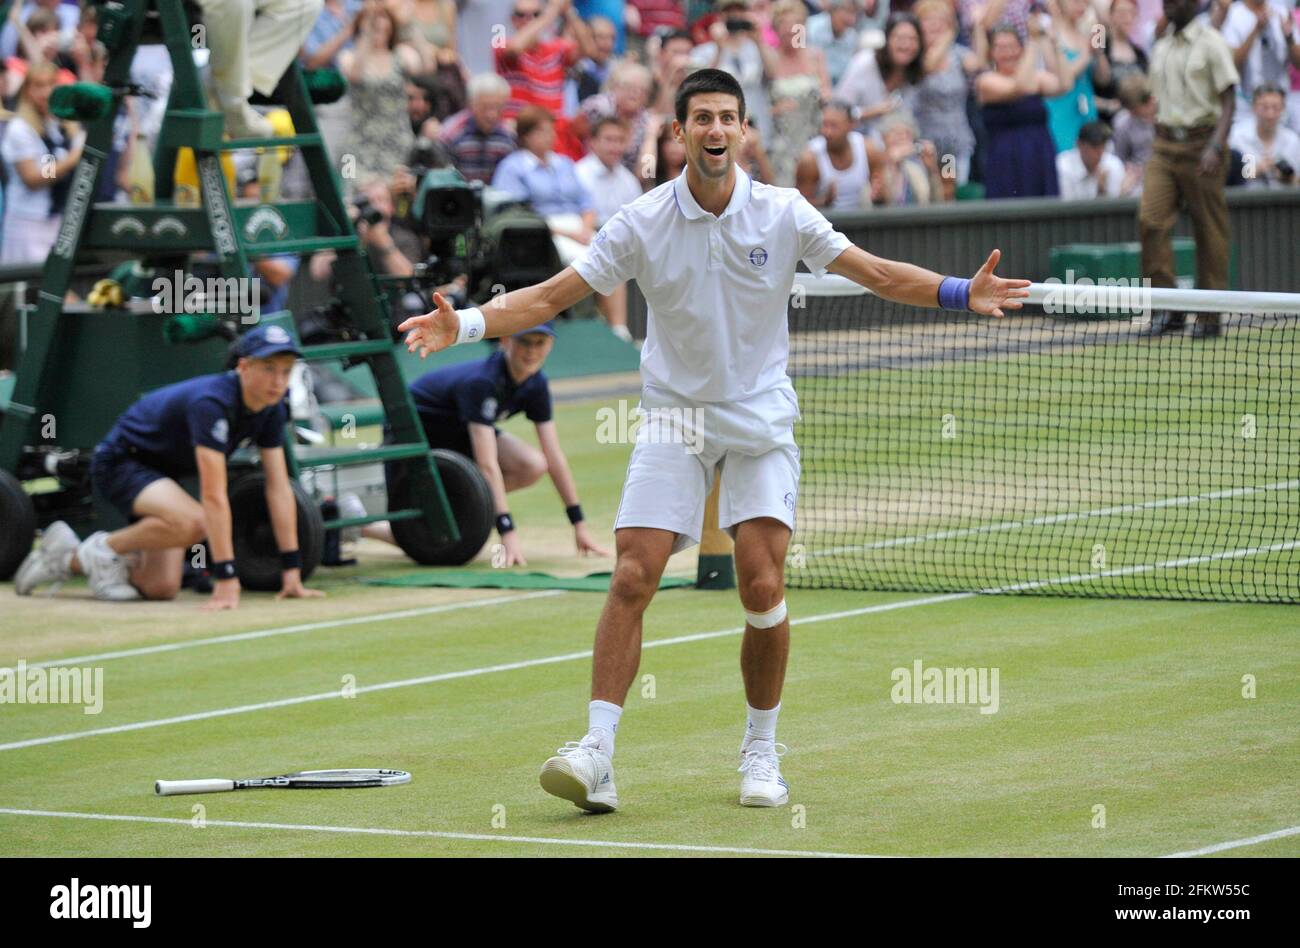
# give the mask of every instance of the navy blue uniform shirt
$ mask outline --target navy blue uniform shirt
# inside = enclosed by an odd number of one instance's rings
[[[260,448],[282,447],[288,416],[287,402],[282,401],[258,412],[252,412],[243,404],[238,374],[230,372],[201,376],[167,386],[145,395],[120,417],[104,442],[124,444],[134,448],[141,460],[170,477],[185,476],[196,472],[195,446],[204,446],[228,456],[249,439]]]
[[[494,426],[496,422],[522,412],[534,424],[552,420],[552,405],[549,384],[543,372],[538,372],[517,386],[509,376],[504,351],[498,350],[484,360],[476,360],[436,369],[418,378],[409,388],[425,428],[447,432],[466,431],[470,422]]]

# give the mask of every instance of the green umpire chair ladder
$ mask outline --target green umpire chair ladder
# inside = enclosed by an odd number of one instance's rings
[[[222,278],[249,278],[249,260],[277,255],[335,251],[334,285],[349,322],[349,341],[302,347],[305,360],[366,364],[373,375],[391,440],[378,448],[291,448],[286,453],[294,477],[303,469],[392,462],[404,466],[411,506],[372,516],[327,520],[326,530],[355,526],[378,520],[423,519],[437,538],[458,542],[460,534],[395,355],[386,313],[388,302],[348,215],[341,186],[316,123],[312,101],[330,101],[343,91],[338,74],[306,74],[296,63],[286,72],[271,99],[289,112],[296,134],[289,137],[247,138],[223,142],[223,116],[209,106],[193,56],[199,10],[182,0],[96,0],[100,40],[109,51],[103,85],[79,83],[55,89],[50,106],[57,116],[84,122],[87,136],[81,161],[73,173],[60,229],[45,267],[11,402],[0,424],[0,469],[14,471],[37,421],[45,371],[79,253],[123,251],[171,274],[194,253],[213,254]],[[149,205],[94,202],[104,164],[112,151],[114,119],[123,96],[132,93],[130,70],[138,46],[164,44],[175,72],[154,158],[155,202]],[[302,151],[315,199],[237,206],[221,169],[221,152],[284,146]],[[196,207],[176,205],[173,199],[175,168],[180,148],[194,150],[202,204]],[[7,14],[10,2],[0,0],[0,22]]]

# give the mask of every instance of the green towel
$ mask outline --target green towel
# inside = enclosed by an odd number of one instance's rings
[[[390,578],[362,579],[367,584],[384,586],[417,587],[493,588],[536,590],[541,589],[559,589],[579,591],[608,592],[612,572],[599,572],[579,577],[559,577],[539,572],[516,573],[503,570],[446,570],[414,573]],[[660,581],[659,589],[694,586],[694,582],[689,579],[663,576]]]

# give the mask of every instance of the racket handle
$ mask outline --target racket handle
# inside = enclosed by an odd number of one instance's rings
[[[201,779],[199,780],[185,780],[175,781],[159,780],[155,782],[155,790],[157,795],[167,795],[190,794],[233,791],[235,781],[227,779]]]

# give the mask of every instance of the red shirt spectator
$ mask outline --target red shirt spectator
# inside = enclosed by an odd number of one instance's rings
[[[628,0],[629,3],[637,9],[640,15],[640,25],[636,32],[643,37],[650,37],[658,27],[667,27],[673,30],[684,29],[686,24],[685,5],[679,0]]]
[[[529,50],[516,54],[502,48],[494,50],[497,72],[506,79],[512,89],[505,111],[505,117],[512,120],[525,105],[536,105],[555,115],[560,114],[563,108],[564,84],[568,69],[580,59],[577,44],[562,37],[539,42]]]

